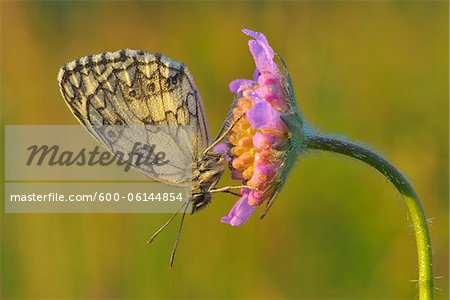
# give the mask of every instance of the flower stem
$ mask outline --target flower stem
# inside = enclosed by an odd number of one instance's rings
[[[396,188],[399,191],[406,202],[412,221],[415,235],[418,257],[418,261],[419,277],[418,281],[419,297],[421,300],[432,299],[433,295],[432,261],[431,244],[426,217],[420,201],[413,189],[404,176],[391,164],[381,156],[359,145],[346,141],[339,140],[324,136],[314,136],[308,138],[308,143],[307,148],[311,149],[327,151],[346,155],[355,158],[368,164],[376,169],[386,177]]]

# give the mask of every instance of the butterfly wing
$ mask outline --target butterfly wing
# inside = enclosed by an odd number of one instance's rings
[[[59,70],[58,81],[62,95],[72,112],[94,137],[116,155],[119,150],[129,154],[136,142],[142,145],[155,144],[169,150],[173,159],[167,164],[157,168],[153,165],[131,164],[149,178],[166,183],[188,183],[191,179],[185,174],[187,169],[191,168],[193,160],[199,160],[211,139],[201,99],[192,77],[186,67],[159,54],[150,54],[143,51],[129,50],[120,50],[112,53],[105,53],[83,57],[66,64]]]

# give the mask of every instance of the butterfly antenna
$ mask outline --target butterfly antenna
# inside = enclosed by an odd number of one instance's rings
[[[164,224],[148,239],[147,244],[148,244],[152,243],[155,238],[169,225],[181,210],[185,205],[187,209],[189,201],[188,201],[182,205],[172,216],[168,221]]]
[[[169,268],[170,269],[172,269],[175,255],[180,238],[184,220],[187,210],[187,209],[189,205],[190,201],[189,199],[186,203],[185,210],[184,208],[183,214],[181,219],[179,228],[176,240],[170,257]]]

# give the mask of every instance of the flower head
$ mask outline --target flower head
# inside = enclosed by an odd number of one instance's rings
[[[283,182],[286,168],[286,157],[295,144],[291,138],[290,129],[291,125],[283,118],[293,112],[298,117],[295,100],[292,104],[293,95],[285,88],[287,79],[274,61],[275,54],[264,34],[245,29],[244,33],[253,38],[248,42],[256,67],[252,80],[246,79],[240,79],[232,81],[229,86],[232,93],[236,96],[233,110],[229,122],[234,124],[227,141],[229,148],[228,153],[233,179],[238,179],[253,189],[242,188],[242,195],[227,216],[223,217],[220,221],[236,226],[243,224],[253,213],[258,205],[275,196],[276,190],[280,188]]]

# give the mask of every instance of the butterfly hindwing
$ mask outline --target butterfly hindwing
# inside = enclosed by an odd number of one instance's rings
[[[199,160],[210,141],[210,133],[199,93],[188,70],[181,64],[167,58],[160,54],[150,54],[143,51],[129,50],[121,50],[113,53],[105,53],[83,57],[64,65],[58,75],[58,80],[63,97],[73,113],[92,135],[114,153],[118,151],[129,151],[136,142],[146,144],[154,142],[155,133],[151,130],[158,131],[157,144],[163,145],[172,152],[172,161],[167,165],[156,170],[150,165],[133,166],[152,179],[169,183],[181,183],[190,181],[183,173],[193,160]]]

